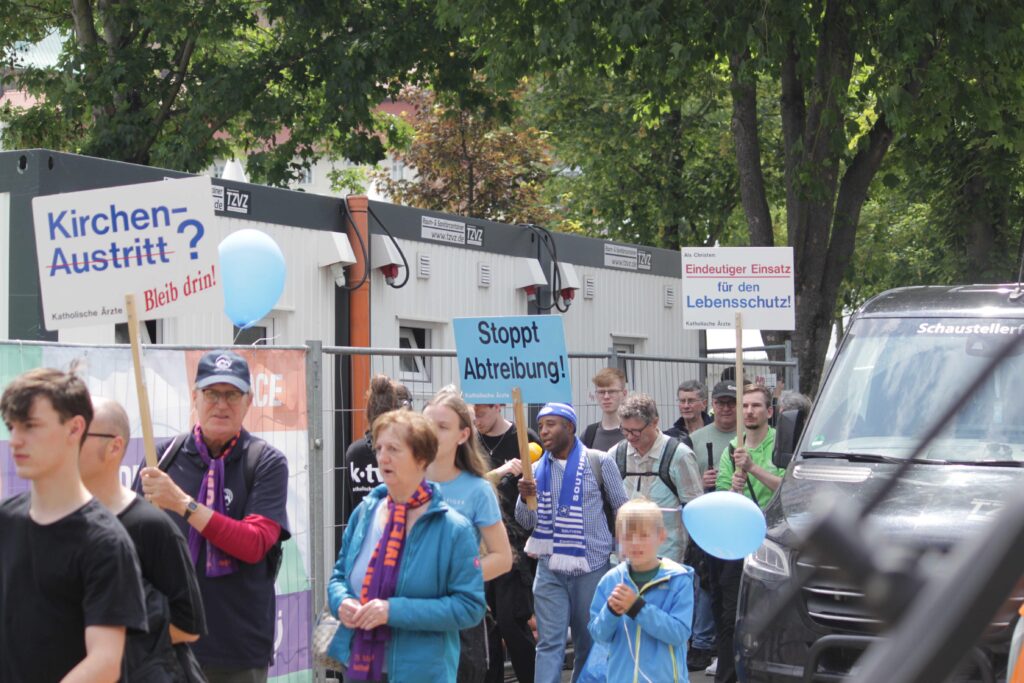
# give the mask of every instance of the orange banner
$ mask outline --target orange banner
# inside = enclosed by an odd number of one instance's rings
[[[305,352],[301,350],[256,347],[247,349],[232,349],[244,357],[249,365],[252,378],[253,403],[243,423],[246,430],[255,433],[275,431],[306,430],[308,421],[307,404],[305,390]],[[186,351],[187,374],[193,382],[199,360],[206,351]]]

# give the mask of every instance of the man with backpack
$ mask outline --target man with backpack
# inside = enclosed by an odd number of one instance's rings
[[[619,407],[619,417],[625,439],[608,452],[614,456],[627,493],[631,498],[644,497],[656,503],[660,508],[673,510],[664,513],[667,536],[657,554],[683,564],[688,539],[678,508],[702,494],[701,476],[692,450],[679,439],[665,435],[658,429],[659,417],[655,401],[645,393],[633,393],[627,397]]]
[[[192,393],[197,422],[191,430],[157,446],[160,465],[143,469],[136,484],[152,503],[167,511],[187,537],[191,558],[195,564],[207,617],[208,635],[192,647],[210,683],[265,681],[273,658],[276,606],[274,584],[281,557],[281,543],[290,537],[286,511],[288,472],[286,457],[274,447],[241,427],[252,401],[249,365],[241,356],[229,351],[213,351],[201,356]]]

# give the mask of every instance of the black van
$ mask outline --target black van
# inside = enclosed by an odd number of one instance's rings
[[[873,539],[938,563],[954,544],[981,531],[1010,496],[1019,497],[1024,490],[1024,346],[1000,365],[980,390],[966,396],[964,390],[1011,336],[1024,334],[1024,301],[1014,296],[1016,285],[975,285],[954,287],[914,287],[885,292],[866,303],[853,319],[797,442],[777,444],[776,464],[788,467],[782,483],[765,511],[769,533],[762,547],[746,559],[740,592],[736,636],[741,681],[774,682],[804,680],[805,665],[812,668],[814,681],[838,681],[850,671],[872,637],[885,633],[883,620],[868,607],[863,588],[842,570],[799,549],[801,534],[808,532],[823,500],[835,505],[857,506],[912,453],[926,431],[954,401],[961,401],[955,417],[866,521]],[[1005,670],[1009,638],[1024,596],[1020,583],[976,645],[973,680],[998,680]],[[755,635],[748,616],[782,597],[793,580],[814,575],[769,629]]]

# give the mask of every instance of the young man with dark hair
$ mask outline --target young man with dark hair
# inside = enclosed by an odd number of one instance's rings
[[[129,633],[125,646],[124,679],[133,683],[195,680],[199,668],[188,646],[206,632],[205,617],[197,580],[185,538],[168,516],[121,483],[120,466],[130,439],[130,428],[127,413],[119,403],[105,398],[93,397],[94,418],[81,450],[79,465],[83,482],[92,494],[119,519],[133,541],[141,567],[149,626],[149,633]]]
[[[72,373],[42,368],[27,372],[10,383],[0,398],[0,411],[10,436],[11,455],[17,475],[30,481],[30,491],[0,502],[0,681],[114,682],[121,677],[126,630],[147,630],[139,568],[132,542],[118,520],[82,485],[78,465],[79,452],[94,415],[86,384]]]

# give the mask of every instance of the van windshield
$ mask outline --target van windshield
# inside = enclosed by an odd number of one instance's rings
[[[998,350],[1015,335],[1024,334],[1024,323],[1020,320],[968,319],[900,319],[859,319],[850,327],[848,338],[822,392],[803,435],[800,451],[876,455],[903,458],[910,456],[919,440],[954,400],[959,403],[959,411],[921,457],[932,460],[974,463],[1024,461],[1024,344],[998,367],[985,385],[972,396],[963,395],[965,389]]]

